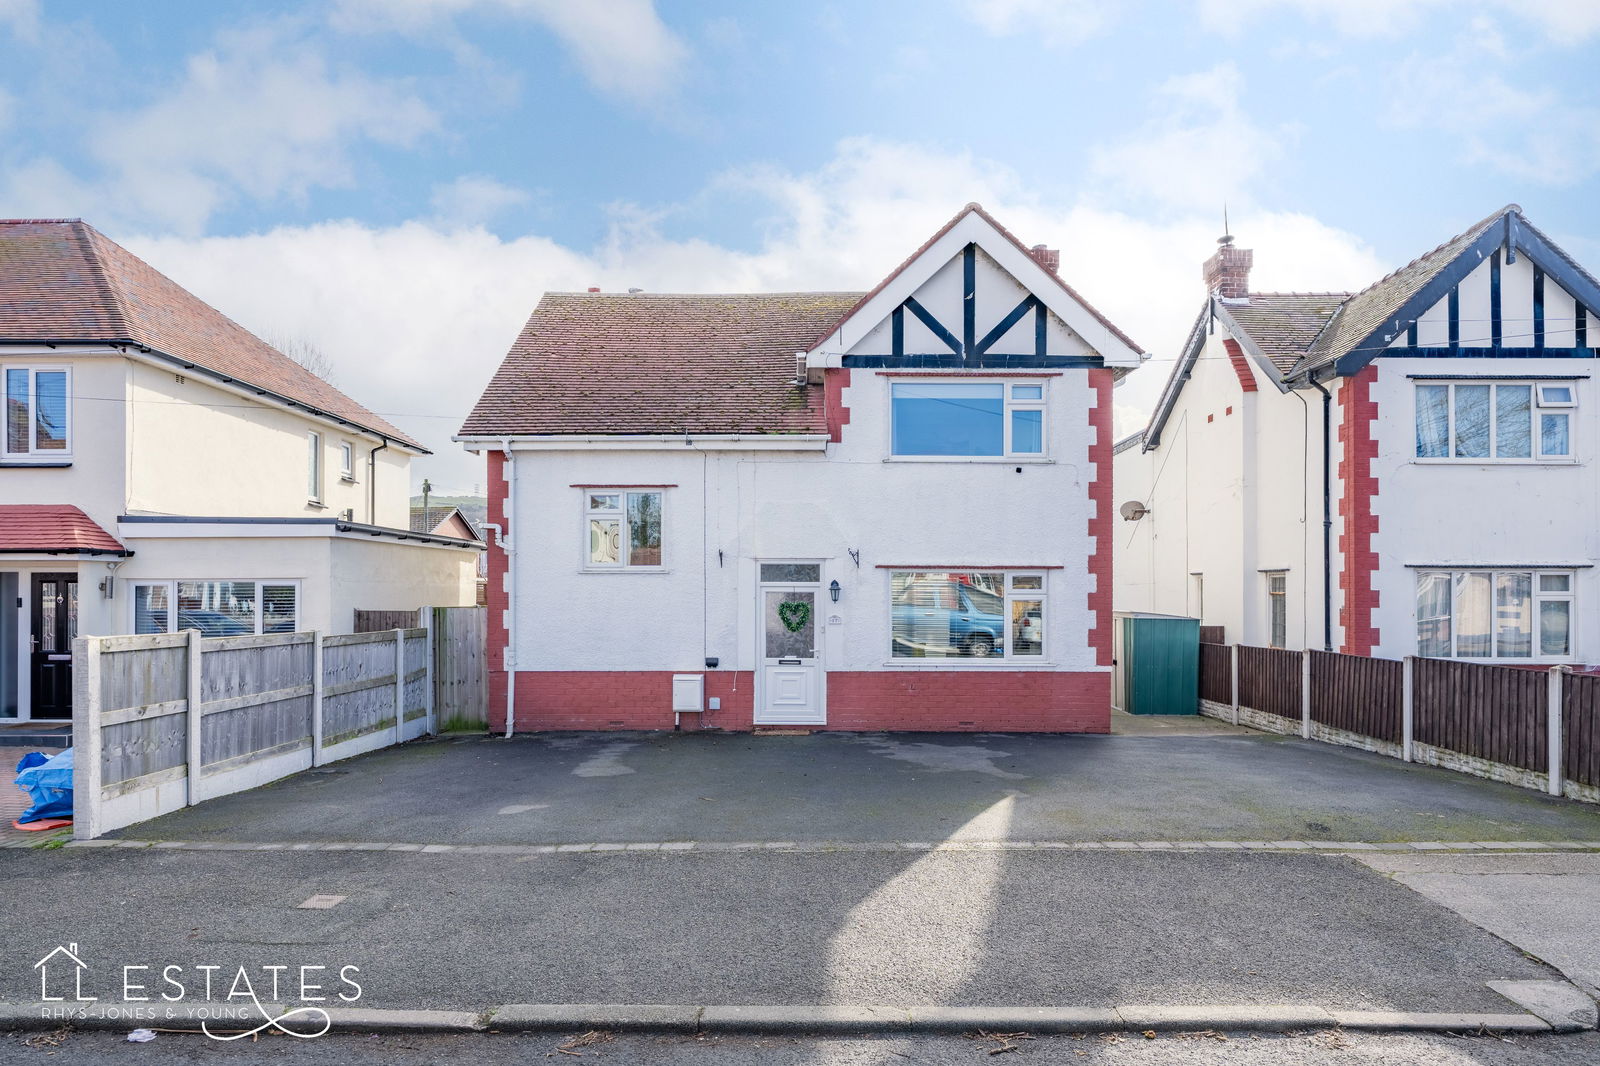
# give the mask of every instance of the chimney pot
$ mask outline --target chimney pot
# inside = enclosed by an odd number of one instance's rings
[[[1209,292],[1223,299],[1247,300],[1249,292],[1249,276],[1253,263],[1253,250],[1234,247],[1231,235],[1218,240],[1219,248],[1203,265],[1202,275]]]
[[[1031,248],[1029,254],[1042,266],[1052,274],[1058,274],[1060,258],[1060,251],[1050,248],[1043,244],[1037,244]]]

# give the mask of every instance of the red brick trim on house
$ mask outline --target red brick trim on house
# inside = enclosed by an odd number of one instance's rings
[[[1374,586],[1379,559],[1371,544],[1380,524],[1373,506],[1380,490],[1372,464],[1378,453],[1375,433],[1378,411],[1371,392],[1379,364],[1373,362],[1352,377],[1344,378],[1336,393],[1342,414],[1337,436],[1344,452],[1337,470],[1342,490],[1337,510],[1344,522],[1338,544],[1342,560],[1339,582],[1341,597],[1339,620],[1343,635],[1341,651],[1347,654],[1370,656],[1379,641],[1379,633],[1372,623],[1374,610],[1379,606],[1379,592]]]
[[[487,572],[485,592],[487,611],[487,657],[489,717],[492,727],[504,731],[507,688],[505,657],[508,640],[506,622],[508,607],[506,580],[508,561],[500,536],[491,536],[487,552]],[[503,452],[489,450],[486,454],[488,497],[488,523],[499,525],[503,536],[507,535],[506,494]]]
[[[1242,391],[1248,393],[1258,391],[1258,386],[1246,355],[1237,341],[1231,338],[1224,339],[1224,345]]]
[[[916,670],[832,671],[827,674],[828,723],[818,729],[833,731],[916,731],[1109,732],[1110,673],[1103,671]],[[671,671],[526,671],[517,673],[517,731],[604,730],[672,730]],[[707,671],[706,694],[721,700],[720,710],[681,715],[682,729],[752,730],[755,675],[749,671]],[[490,730],[504,730],[504,703],[490,707]]]
[[[841,442],[843,429],[850,421],[850,410],[843,404],[842,394],[844,389],[849,387],[851,379],[851,370],[842,368],[824,370],[825,411],[829,440],[835,443]]]
[[[1094,405],[1089,414],[1092,437],[1089,449],[1089,460],[1094,470],[1088,493],[1093,508],[1087,531],[1094,544],[1089,560],[1089,571],[1094,579],[1093,589],[1088,594],[1088,607],[1093,619],[1089,633],[1089,646],[1096,654],[1096,664],[1103,666],[1111,666],[1112,593],[1113,589],[1112,500],[1112,393],[1115,373],[1106,367],[1087,370],[1087,379],[1094,396]]]

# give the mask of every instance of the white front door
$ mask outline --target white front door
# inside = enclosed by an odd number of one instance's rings
[[[760,672],[759,696],[754,717],[755,724],[822,724],[826,722],[824,685],[818,617],[821,607],[820,564],[811,563],[761,563],[758,597]]]

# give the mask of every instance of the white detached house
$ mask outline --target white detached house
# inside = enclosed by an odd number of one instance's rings
[[[767,725],[854,729],[1107,731],[1109,724],[1111,386],[1142,358],[1138,348],[1056,276],[1056,253],[1024,247],[978,206],[970,204],[871,292],[713,295],[546,293],[457,439],[488,458],[491,715],[495,729],[688,728],[747,729]]]
[[[1117,446],[1118,497],[1132,523],[1118,522],[1118,608],[1194,615],[1225,628],[1228,641],[1399,658],[1410,655],[1513,664],[1600,663],[1600,491],[1600,425],[1593,377],[1600,283],[1510,205],[1357,294],[1257,293],[1247,287],[1252,253],[1225,243],[1204,270],[1210,292],[1147,429]]]

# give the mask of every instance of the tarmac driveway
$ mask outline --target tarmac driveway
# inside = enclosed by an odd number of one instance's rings
[[[606,733],[430,739],[350,760],[134,826],[117,835],[146,840],[530,844],[661,842],[934,842],[965,839],[1047,842],[1141,841],[1600,841],[1600,808],[1348,749],[1266,734],[1198,736],[1071,736],[996,734],[822,734],[760,737],[744,734]]]

